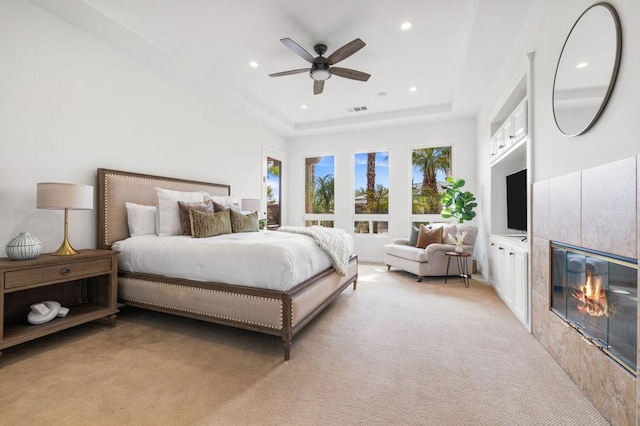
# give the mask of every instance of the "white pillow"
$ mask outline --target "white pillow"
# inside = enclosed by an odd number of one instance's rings
[[[156,234],[156,207],[127,202],[125,203],[127,214],[127,220],[129,229],[129,233],[132,237],[141,235]]]
[[[157,207],[157,234],[161,236],[172,235],[182,235],[183,231],[177,201],[190,202],[204,202],[204,193],[200,191],[196,192],[184,192],[158,188],[156,186],[157,198],[158,202]]]
[[[237,212],[241,212],[240,206],[239,206],[237,197],[227,196],[212,196],[205,192],[204,194],[205,200],[210,199],[216,203],[221,205],[224,207],[229,208]]]

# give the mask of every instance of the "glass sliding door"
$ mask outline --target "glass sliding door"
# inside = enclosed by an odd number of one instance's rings
[[[267,157],[266,197],[267,205],[267,209],[266,216],[268,229],[276,229],[281,226],[281,211],[282,201],[281,197],[282,187],[282,162],[275,158]]]

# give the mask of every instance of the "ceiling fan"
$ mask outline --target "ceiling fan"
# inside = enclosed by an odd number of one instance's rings
[[[299,69],[269,74],[270,77],[276,77],[309,72],[311,77],[314,81],[314,95],[322,94],[324,86],[324,81],[335,75],[345,78],[362,81],[368,81],[370,74],[348,68],[334,67],[333,65],[349,57],[365,46],[365,42],[358,38],[348,43],[337,50],[327,57],[323,57],[327,50],[326,44],[316,44],[313,49],[319,56],[315,58],[307,51],[295,42],[289,38],[283,38],[280,41],[291,50],[311,64],[310,68]]]

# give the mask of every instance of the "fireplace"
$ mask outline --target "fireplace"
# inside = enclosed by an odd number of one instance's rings
[[[579,332],[587,342],[596,346],[635,376],[637,365],[637,260],[553,242],[552,249],[551,309],[570,326]]]

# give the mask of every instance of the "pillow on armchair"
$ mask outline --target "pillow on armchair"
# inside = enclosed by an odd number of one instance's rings
[[[410,236],[408,245],[414,247],[416,247],[418,239],[419,232],[419,228],[417,227],[412,225],[411,228]]]
[[[418,248],[425,248],[431,244],[442,244],[442,225],[430,225],[426,226],[423,224],[421,224],[419,230],[416,246]]]
[[[459,225],[457,228],[457,232],[466,232],[464,243],[466,245],[475,245],[475,241],[477,237],[478,229],[478,228],[473,226],[467,225]]]

